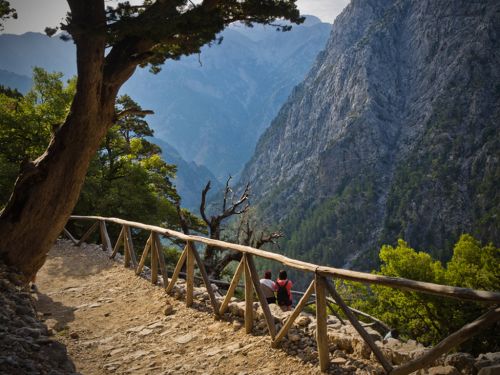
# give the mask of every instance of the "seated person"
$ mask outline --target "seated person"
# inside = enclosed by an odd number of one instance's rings
[[[277,288],[277,301],[279,306],[285,311],[290,311],[292,304],[292,296],[291,292],[293,284],[292,281],[288,280],[286,271],[282,270],[279,273],[278,279],[276,282]]]
[[[272,281],[272,275],[271,271],[267,270],[269,271],[265,271],[263,279],[260,279],[260,282],[261,288],[267,300],[268,304],[276,303],[276,300],[275,291],[277,291],[277,287],[274,281]]]

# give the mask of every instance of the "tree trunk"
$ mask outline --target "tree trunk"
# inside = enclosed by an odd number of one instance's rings
[[[77,67],[78,73],[77,88],[70,112],[65,122],[55,134],[45,153],[22,170],[17,180],[12,194],[5,208],[0,214],[0,256],[6,263],[19,269],[25,277],[27,283],[44,263],[46,255],[64,227],[77,201],[90,161],[95,154],[114,117],[114,104],[119,85],[105,85],[103,81],[105,44],[105,35],[96,34],[90,35],[73,36],[77,47]],[[72,9],[75,22],[82,24],[99,24],[104,23],[103,1],[92,0],[87,3],[75,1],[69,4],[79,9]]]

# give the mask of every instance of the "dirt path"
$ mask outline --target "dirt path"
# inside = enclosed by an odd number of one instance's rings
[[[78,371],[86,375],[114,373],[121,374],[319,374],[317,367],[303,362],[279,349],[271,349],[269,337],[246,335],[242,329],[236,330],[231,322],[217,321],[201,305],[197,308],[186,308],[184,303],[166,295],[161,288],[153,286],[146,280],[136,276],[132,270],[125,269],[122,264],[109,260],[107,254],[94,245],[82,245],[79,249],[67,241],[60,241],[52,250],[46,263],[39,273],[37,280],[38,292],[38,311],[44,314],[48,327],[52,329],[56,339],[66,345]],[[173,309],[173,314],[165,315],[164,311],[169,304]]]

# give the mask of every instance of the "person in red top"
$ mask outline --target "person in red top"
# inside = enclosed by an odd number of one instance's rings
[[[279,306],[285,311],[291,310],[292,302],[292,294],[291,292],[293,284],[292,281],[288,280],[286,271],[280,270],[276,283],[277,287],[277,301]]]

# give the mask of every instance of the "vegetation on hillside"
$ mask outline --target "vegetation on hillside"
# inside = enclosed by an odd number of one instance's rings
[[[394,174],[394,180],[388,196],[387,211],[382,234],[382,242],[386,243],[400,237],[427,250],[436,258],[444,262],[450,259],[453,247],[461,233],[467,232],[484,241],[498,242],[500,238],[500,191],[497,186],[500,179],[498,123],[500,115],[497,105],[493,111],[480,98],[477,112],[489,114],[482,121],[470,120],[470,110],[462,103],[478,98],[488,97],[493,90],[490,83],[471,84],[467,90],[461,90],[453,80],[449,85],[445,94],[434,103],[433,112],[417,145],[398,165]],[[475,61],[471,58],[470,65],[476,79],[481,79],[481,75],[476,72]],[[456,98],[450,102],[450,96]]]
[[[372,314],[399,331],[403,337],[415,339],[425,344],[436,344],[450,334],[476,319],[488,309],[488,305],[467,301],[461,301],[437,296],[399,290],[381,286],[368,286],[360,283],[344,282],[337,286],[351,306]],[[460,237],[459,241],[455,244],[452,259],[444,265],[439,261],[432,258],[428,253],[416,251],[401,239],[395,247],[386,245],[381,248],[379,256],[382,263],[379,271],[373,273],[394,277],[401,277],[415,280],[490,291],[500,291],[500,249],[491,244],[483,245],[471,236],[465,234]],[[474,353],[499,350],[500,325],[496,324],[492,329],[463,344],[460,349]]]

